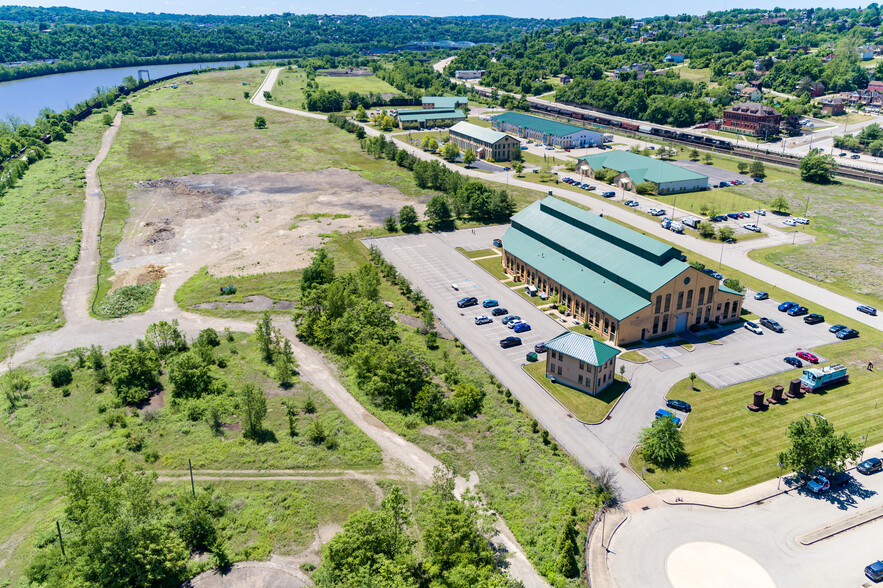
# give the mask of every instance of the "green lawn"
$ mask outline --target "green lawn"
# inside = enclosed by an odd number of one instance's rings
[[[670,206],[675,206],[679,209],[687,210],[705,219],[709,214],[702,214],[703,207],[712,207],[720,214],[726,214],[730,212],[749,212],[760,207],[762,203],[741,193],[735,188],[725,188],[706,191],[664,196],[654,196],[655,199]]]
[[[485,249],[468,251],[460,247],[458,247],[455,249],[470,259],[476,259],[482,257],[486,257],[496,255],[499,259],[500,255],[499,252],[493,249]]]
[[[752,393],[757,390],[764,390],[769,398],[773,384],[786,386],[792,378],[799,377],[800,369],[715,391],[705,382],[697,380],[697,390],[691,390],[689,380],[682,380],[670,390],[667,397],[685,400],[694,407],[683,427],[684,440],[689,457],[689,466],[680,470],[656,468],[644,476],[654,489],[672,488],[720,494],[727,493],[776,477],[779,473],[776,454],[787,447],[787,425],[809,413],[823,414],[834,426],[837,433],[846,432],[854,438],[880,430],[883,425],[883,408],[879,402],[879,374],[865,370],[868,361],[883,361],[879,338],[875,341],[860,338],[815,349],[819,353],[849,367],[850,384],[819,394],[808,394],[804,399],[790,399],[785,405],[770,407],[766,412],[752,413],[745,408],[752,400]],[[637,451],[632,457],[631,464],[637,473],[646,466]]]
[[[619,357],[620,359],[629,361],[637,363],[644,363],[649,361],[648,358],[638,351],[636,350],[633,350],[622,353]]]
[[[246,297],[253,295],[260,294],[267,296],[275,300],[292,300],[296,301],[300,299],[300,291],[299,287],[300,271],[218,278],[210,274],[204,266],[199,272],[192,277],[175,292],[175,302],[182,308],[186,308],[194,304],[205,302],[244,302]],[[220,287],[232,286],[236,287],[236,293],[231,295],[224,295],[220,294]]]
[[[509,278],[503,271],[501,257],[494,257],[496,258],[491,258],[476,260],[475,263],[484,269],[494,277],[499,280],[505,280]]]
[[[687,66],[677,68],[676,70],[681,78],[692,81],[695,83],[700,82],[710,83],[711,79],[711,68],[701,68],[693,69]]]
[[[597,423],[603,421],[615,404],[616,400],[629,388],[628,383],[618,379],[603,390],[596,396],[592,396],[563,385],[551,382],[545,375],[545,358],[539,361],[525,366],[525,370],[572,414],[581,421],[589,423]]]
[[[479,119],[477,116],[467,116],[467,122],[485,128],[491,128],[491,123],[487,121]]]
[[[553,166],[558,165],[563,165],[567,162],[565,160],[554,157],[554,152],[550,152],[550,154],[541,156],[531,153],[523,149],[521,152],[524,163],[539,166],[541,166],[547,163]]]
[[[328,91],[333,89],[345,95],[352,91],[362,94],[370,92],[378,93],[401,94],[401,92],[380,79],[372,76],[339,77],[319,75],[315,80],[321,89]],[[306,72],[300,69],[283,69],[279,74],[276,85],[271,92],[274,104],[297,109],[304,109],[304,95],[303,91],[307,83]]]

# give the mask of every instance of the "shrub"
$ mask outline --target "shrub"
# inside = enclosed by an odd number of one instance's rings
[[[107,317],[119,317],[136,312],[146,310],[152,303],[159,286],[159,281],[148,284],[120,287],[107,294],[95,310],[97,314]]]
[[[317,418],[310,426],[307,432],[307,436],[313,444],[317,445],[323,443],[326,438],[326,434],[323,427],[322,427],[321,423]]]
[[[132,105],[128,102],[123,102],[123,103],[120,108],[120,112],[124,115],[132,115],[134,112]]]
[[[72,381],[72,373],[70,367],[65,363],[58,363],[50,365],[49,369],[49,375],[52,386],[56,388],[69,385]]]
[[[158,453],[155,449],[149,449],[141,453],[146,463],[155,463],[160,457]]]
[[[263,129],[267,128],[267,123],[266,119],[262,116],[257,116],[254,122],[254,127],[257,129]]]
[[[201,331],[198,336],[196,341],[197,345],[206,345],[212,347],[220,346],[220,337],[216,330],[212,328],[208,328]]]
[[[152,106],[148,106],[145,112],[147,116],[152,116],[156,115],[156,108]]]

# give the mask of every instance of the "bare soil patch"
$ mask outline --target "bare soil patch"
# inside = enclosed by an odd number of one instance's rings
[[[141,285],[151,283],[162,279],[166,277],[165,266],[151,264],[146,266],[118,272],[111,280],[112,286],[109,291],[113,291],[120,287]]]
[[[283,310],[290,310],[294,308],[294,302],[286,300],[277,301],[262,295],[253,295],[244,297],[247,302],[209,302],[192,305],[189,308],[204,309],[215,309],[260,311]]]

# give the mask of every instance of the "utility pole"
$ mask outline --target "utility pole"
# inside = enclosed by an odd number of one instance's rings
[[[192,494],[195,498],[195,488],[193,476],[191,460],[189,459],[188,458],[188,463],[190,474],[191,484]]]
[[[66,557],[66,555],[63,543],[62,536],[60,528],[60,524],[58,520],[57,519],[56,523],[59,542],[63,557],[67,558]]]

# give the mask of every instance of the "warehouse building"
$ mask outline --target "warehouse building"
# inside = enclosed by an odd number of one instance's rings
[[[604,134],[572,125],[530,115],[513,112],[507,112],[491,118],[492,127],[498,131],[510,133],[519,137],[547,145],[563,148],[592,147],[602,145]]]
[[[708,189],[708,177],[704,175],[670,163],[626,151],[615,150],[578,158],[577,171],[585,175],[594,176],[598,170],[609,169],[616,171],[618,175],[613,179],[613,184],[629,191],[642,182],[649,181],[656,185],[657,193],[661,195],[696,191]]]
[[[421,99],[421,107],[424,109],[456,109],[467,105],[468,101],[468,98],[461,96],[426,96]]]
[[[510,275],[562,303],[572,316],[615,345],[620,345],[670,335],[710,323],[724,323],[739,320],[742,303],[742,295],[726,287],[717,280],[685,263],[680,250],[554,198],[546,198],[532,204],[514,216],[503,240],[503,269]]]
[[[514,151],[520,149],[520,145],[518,141],[509,135],[465,122],[460,122],[449,129],[449,138],[463,151],[470,149],[481,159],[492,159],[496,161],[508,161]]]
[[[555,382],[595,396],[615,380],[615,360],[620,351],[616,348],[582,334],[570,331],[565,331],[547,342],[546,375]]]
[[[432,109],[400,110],[396,116],[401,128],[406,129],[436,127],[448,127],[460,121],[466,120],[466,116],[462,110],[451,108],[436,108]]]

